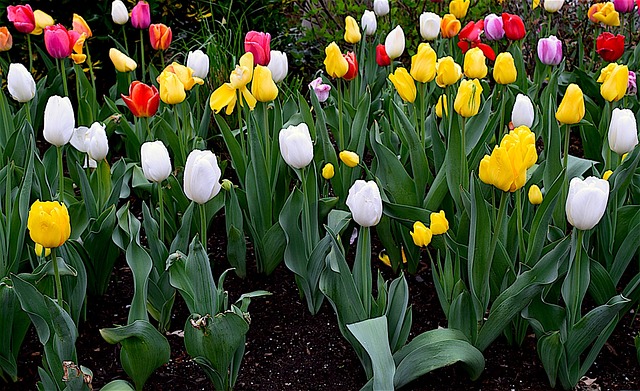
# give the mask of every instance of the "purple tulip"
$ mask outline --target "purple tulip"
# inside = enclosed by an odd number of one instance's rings
[[[309,84],[309,88],[313,90],[317,97],[319,102],[323,102],[327,100],[331,89],[331,85],[323,84],[321,79],[323,78],[319,77],[314,80]]]
[[[628,83],[626,95],[636,95],[637,93],[636,73],[633,71],[629,71]]]
[[[634,5],[634,0],[613,0],[614,4],[614,7],[617,12],[624,13],[628,13],[633,11],[634,9],[635,3]]]
[[[485,17],[484,22],[484,33],[485,37],[489,40],[498,40],[503,38],[505,33],[502,18],[494,14],[490,14]]]
[[[538,56],[540,60],[543,64],[550,65],[557,65],[561,62],[563,57],[562,42],[552,35],[547,38],[543,38],[538,41],[537,50]]]

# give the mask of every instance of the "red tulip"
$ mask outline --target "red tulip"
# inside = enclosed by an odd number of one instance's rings
[[[172,32],[171,28],[163,24],[151,24],[149,28],[149,32],[151,45],[153,49],[158,50],[166,50],[170,46],[172,39]]]
[[[131,22],[133,27],[140,29],[147,29],[150,25],[150,8],[148,3],[144,1],[139,1],[134,7],[131,12]]]
[[[469,49],[477,47],[481,49],[486,58],[492,61],[494,61],[496,57],[494,50],[490,46],[479,41],[469,43],[465,41],[460,41],[456,44],[461,48],[463,54],[467,52]]]
[[[129,96],[121,95],[123,100],[134,116],[139,117],[151,117],[157,112],[160,100],[160,96],[157,88],[152,85],[150,86],[138,81],[133,81],[130,86],[129,91]]]
[[[251,52],[253,55],[255,64],[266,66],[270,63],[270,41],[271,37],[269,33],[266,33],[254,31],[249,31],[246,36],[244,42],[245,52]]]
[[[50,56],[57,59],[65,58],[71,55],[75,41],[69,34],[68,30],[60,24],[55,25],[45,27],[44,35],[45,47]]]
[[[354,52],[349,52],[345,54],[343,54],[343,56],[347,61],[348,65],[349,65],[347,73],[342,77],[345,80],[351,80],[355,78],[358,74],[358,63]]]
[[[614,35],[609,32],[603,32],[597,37],[596,42],[596,50],[603,60],[610,62],[614,62],[620,58],[624,52],[624,42],[625,36],[620,34]]]
[[[502,13],[503,24],[505,32],[506,37],[511,40],[520,40],[524,38],[526,32],[524,24],[522,20],[519,16],[506,13]]]
[[[471,42],[479,41],[480,34],[483,30],[484,26],[484,20],[479,20],[481,21],[475,22],[471,21],[463,28],[459,31],[458,37],[461,41],[464,40]]]
[[[378,44],[376,48],[376,61],[378,65],[382,67],[390,65],[390,59],[386,52],[385,47],[383,44]]]
[[[22,33],[31,33],[35,29],[36,25],[35,17],[31,6],[27,4],[28,5],[8,6],[7,11],[8,20],[13,23],[15,28]]]

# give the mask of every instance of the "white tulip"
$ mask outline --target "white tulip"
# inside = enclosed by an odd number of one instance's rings
[[[535,117],[533,105],[530,99],[527,95],[518,94],[514,105],[512,110],[511,119],[514,127],[525,126],[529,128],[533,125],[534,119]]]
[[[186,162],[184,172],[184,191],[187,198],[199,204],[204,204],[218,194],[221,189],[220,179],[221,173],[216,157],[211,151],[193,150],[189,155]]]
[[[571,180],[566,203],[566,215],[569,223],[579,230],[589,230],[598,224],[604,214],[607,205],[609,193],[609,181],[592,176],[582,180],[576,177]]]
[[[363,15],[361,19],[361,24],[364,34],[369,36],[374,35],[377,29],[377,22],[376,15],[373,11],[365,10]]]
[[[638,137],[638,132],[636,119],[633,113],[630,109],[623,109],[615,108],[612,113],[608,136],[609,146],[611,150],[621,155],[632,151],[639,142]]]
[[[113,0],[112,5],[111,14],[113,22],[120,25],[123,25],[127,23],[129,19],[129,13],[124,3],[120,0]]]
[[[302,123],[296,126],[291,125],[285,129],[282,129],[279,134],[279,144],[281,153],[283,158],[288,165],[294,168],[301,169],[307,166],[313,160],[313,143],[306,123]]]
[[[150,181],[160,183],[168,177],[171,173],[172,169],[170,157],[167,149],[163,143],[160,140],[152,142],[145,142],[141,147],[141,163],[144,176]]]
[[[62,97],[55,95],[49,98],[46,105],[44,115],[44,128],[43,133],[45,140],[54,145],[59,147],[68,143],[73,134],[75,126],[75,120],[74,111],[69,97]]]
[[[107,135],[106,137],[105,125],[95,122],[91,127],[81,126],[75,129],[70,140],[71,145],[79,151],[88,154],[90,159],[88,163],[99,161],[105,159],[109,149]]]
[[[198,77],[202,79],[206,78],[209,72],[209,57],[201,50],[197,50],[193,51],[190,51],[187,58],[186,66],[193,70],[193,76]]]
[[[24,103],[29,101],[34,98],[36,90],[36,85],[33,77],[23,64],[16,63],[10,64],[7,76],[7,84],[8,90],[13,99],[19,102]]]
[[[389,1],[387,0],[374,0],[373,5],[373,7],[374,11],[377,16],[384,16],[388,14],[390,9],[389,8]]]
[[[287,76],[288,72],[288,61],[286,53],[279,51],[271,50],[270,55],[270,61],[267,67],[271,72],[273,81],[276,83],[281,82]]]
[[[398,26],[388,34],[385,40],[385,50],[390,59],[394,59],[401,56],[404,51],[405,47],[405,36],[402,27]]]
[[[379,189],[375,181],[356,180],[350,189],[346,202],[352,214],[353,220],[360,225],[364,227],[369,227],[378,224],[382,216],[382,202]]]
[[[552,12],[550,13],[556,12],[563,6],[564,2],[564,0],[544,0],[544,9],[548,12]]]
[[[419,23],[420,25],[420,33],[423,39],[428,40],[435,40],[439,35],[441,28],[441,17],[435,13],[429,12],[425,12],[420,15]]]

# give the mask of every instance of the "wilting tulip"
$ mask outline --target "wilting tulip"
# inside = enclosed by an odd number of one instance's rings
[[[156,79],[160,86],[159,94],[162,101],[167,104],[177,104],[183,102],[186,98],[185,88],[183,84],[175,73],[163,71]]]
[[[390,59],[392,60],[401,56],[404,51],[405,47],[405,36],[403,30],[401,26],[398,26],[393,30],[386,36],[385,43],[385,49]]]
[[[523,39],[526,33],[523,21],[519,16],[506,13],[502,13],[503,26],[506,37],[510,40],[519,40]]]
[[[529,187],[528,194],[528,198],[530,203],[534,205],[540,205],[543,201],[543,197],[542,193],[540,189],[537,185],[534,184]]]
[[[333,178],[335,174],[335,172],[333,164],[329,163],[328,163],[324,165],[324,166],[321,173],[324,179],[329,180]]]
[[[361,23],[364,34],[368,36],[374,35],[377,29],[377,21],[375,13],[373,11],[365,10],[361,19]]]
[[[276,51],[272,50],[270,55],[271,59],[268,65],[269,70],[270,70],[272,75],[273,81],[277,83],[282,81],[287,76],[288,72],[288,63],[287,54],[280,51]]]
[[[373,5],[373,7],[374,11],[377,16],[384,16],[388,14],[390,9],[389,8],[389,1],[387,0],[374,0]]]
[[[635,115],[630,109],[623,109],[615,108],[612,113],[608,136],[609,145],[610,149],[620,155],[631,152],[639,142],[638,137],[638,130]]]
[[[339,157],[342,162],[346,165],[351,168],[355,167],[359,164],[360,160],[359,155],[356,153],[351,151],[345,150],[344,150],[339,153]]]
[[[171,161],[167,148],[161,140],[151,142],[145,142],[141,147],[141,164],[143,173],[146,179],[152,182],[160,183],[170,175],[172,170]]]
[[[449,228],[449,223],[443,210],[441,210],[437,213],[433,211],[430,215],[430,228],[433,234],[434,235],[438,235],[443,234],[447,232]]]
[[[413,231],[410,231],[414,244],[419,247],[425,247],[429,245],[432,239],[433,234],[431,229],[427,227],[420,221],[416,221],[413,225]]]
[[[346,42],[353,44],[360,42],[361,38],[361,34],[356,20],[350,16],[345,17],[345,29],[344,38]]]
[[[382,202],[379,189],[375,181],[356,180],[349,190],[349,193],[347,197],[346,204],[351,212],[354,221],[363,227],[369,227],[378,224],[382,216]]]
[[[124,3],[120,0],[115,0],[112,2],[111,15],[113,22],[119,25],[123,25],[127,23],[129,19],[129,14],[127,9]]]
[[[36,90],[36,85],[33,77],[23,64],[16,63],[10,64],[7,76],[7,84],[8,90],[12,98],[19,102],[24,103],[29,101],[34,98]]]
[[[461,28],[461,24],[459,20],[452,14],[445,14],[441,21],[441,32],[443,38],[451,38],[457,35]]]
[[[376,47],[376,63],[381,67],[390,65],[391,60],[387,54],[385,48],[383,44],[378,44]]]
[[[135,117],[151,117],[157,112],[160,100],[160,96],[156,87],[152,85],[150,86],[138,81],[133,81],[129,88],[129,96],[121,95],[122,99]]]
[[[498,40],[503,38],[505,33],[502,18],[494,14],[490,14],[485,17],[484,22],[484,36],[489,40]]]
[[[575,124],[581,121],[585,114],[585,109],[583,92],[578,85],[572,83],[567,88],[564,96],[556,112],[555,116],[558,121],[563,124]]]
[[[171,28],[163,24],[151,24],[149,27],[149,33],[150,41],[151,45],[154,50],[166,50],[170,46],[172,39],[172,32]]]
[[[44,115],[44,128],[43,133],[45,140],[51,144],[59,147],[68,143],[73,133],[75,126],[75,120],[74,111],[70,99],[67,97],[54,96],[49,97],[46,105]]]
[[[449,4],[449,12],[454,15],[457,17],[455,18],[461,19],[465,17],[467,13],[470,4],[470,0],[452,0]]]
[[[454,61],[452,57],[447,56],[438,60],[436,64],[436,82],[439,87],[444,88],[447,86],[454,84],[461,79],[462,75],[462,71],[460,66]]]
[[[620,34],[614,35],[609,32],[603,32],[597,37],[596,42],[596,49],[597,53],[601,56],[603,60],[610,62],[615,62],[621,57],[624,52],[625,41],[625,36]]]
[[[611,63],[602,70],[597,82],[602,84],[600,90],[602,97],[609,102],[621,100],[625,96],[628,85],[628,67],[625,65],[619,65],[616,63]]]
[[[210,99],[210,106],[214,113],[218,113],[222,108],[227,107],[225,113],[228,115],[232,113],[239,97],[241,96],[240,104],[243,105],[243,99],[252,111],[257,102],[246,86],[252,79],[254,63],[253,60],[253,55],[250,51],[241,56],[239,63],[231,74],[229,83],[225,83],[212,93]]]
[[[404,67],[400,67],[396,69],[395,73],[389,75],[389,77],[401,98],[405,101],[411,103],[415,101],[417,92],[415,82],[414,80]]]
[[[442,118],[443,116],[443,106],[444,108],[444,112],[447,116],[448,114],[447,98],[445,94],[442,94],[439,98],[436,105],[435,109],[436,115],[437,117]]]
[[[92,37],[92,32],[90,28],[82,16],[79,15],[74,13],[73,15],[73,19],[72,24],[73,28],[72,29],[80,34],[84,33],[85,35],[86,33],[86,38],[88,38]]]
[[[62,246],[68,239],[71,233],[70,218],[65,204],[55,201],[48,201],[44,202],[37,200],[31,205],[28,216],[27,227],[29,231],[30,237],[35,243],[39,244],[44,248],[56,248]]]
[[[330,85],[321,83],[323,78],[319,77],[315,79],[309,84],[309,88],[313,90],[319,102],[325,102],[328,98],[330,93],[331,87]]]
[[[420,15],[419,23],[420,25],[420,33],[423,39],[428,40],[435,40],[440,33],[441,20],[440,16],[432,12],[425,12]]]
[[[7,16],[9,21],[13,23],[14,26],[19,32],[29,34],[35,29],[36,25],[35,17],[31,6],[27,4],[28,5],[8,6],[7,9]]]
[[[466,77],[471,78],[483,78],[488,74],[488,69],[486,63],[486,58],[482,50],[476,47],[471,49],[467,51],[464,57],[464,73]]]
[[[139,1],[134,7],[131,12],[131,22],[133,27],[140,29],[147,29],[150,25],[151,21],[150,12],[150,8],[148,3],[144,1]]]
[[[499,54],[496,58],[493,71],[493,77],[497,84],[509,84],[515,82],[517,78],[517,71],[515,65],[514,60],[510,52],[504,52]]]
[[[347,73],[344,74],[342,78],[347,81],[352,80],[358,75],[358,63],[354,52],[349,52],[345,54],[343,54],[344,57],[347,61],[349,67]]]
[[[12,48],[13,42],[12,36],[8,30],[7,27],[2,26],[1,28],[0,26],[0,52],[9,50]]]
[[[613,0],[615,10],[618,12],[623,13],[629,13],[633,11],[635,6],[634,1],[635,0]]]
[[[576,177],[570,181],[569,190],[565,207],[567,219],[571,225],[580,230],[589,230],[599,223],[605,212],[608,200],[610,187],[608,181],[591,176],[583,180]]]
[[[629,71],[627,91],[626,90],[626,95],[636,95],[637,93],[637,82],[636,73],[632,71]]]
[[[40,10],[34,10],[34,14],[36,25],[34,29],[30,34],[35,35],[41,35],[46,27],[54,25],[55,23],[54,19],[51,16]]]
[[[199,204],[204,204],[218,194],[221,189],[220,179],[221,173],[216,157],[210,150],[193,150],[188,156],[185,164],[184,173],[184,191],[187,198]]]
[[[83,53],[84,45],[86,38],[86,33],[79,33],[73,30],[68,31],[71,42],[75,42],[73,45],[71,57],[75,64],[80,64],[84,63],[86,59],[86,55]]]
[[[272,78],[271,72],[268,67],[264,66],[258,65],[254,70],[251,92],[256,99],[261,102],[270,102],[276,99],[278,95],[278,89]]]
[[[68,57],[71,55],[75,42],[70,36],[66,28],[60,24],[52,26],[47,26],[45,29],[44,36],[45,46],[50,56],[57,59]]]
[[[281,154],[286,163],[293,168],[301,169],[310,164],[313,159],[313,142],[310,135],[308,127],[306,123],[302,123],[296,126],[291,125],[285,129],[281,129],[279,133],[279,143]]]
[[[529,128],[533,125],[534,119],[535,117],[533,105],[530,99],[527,95],[518,94],[514,105],[512,111],[511,120],[514,127],[525,126]]]
[[[259,65],[267,66],[270,61],[270,43],[271,37],[269,33],[250,31],[246,34],[244,44],[245,52],[250,52],[253,54],[254,64]]]
[[[431,81],[435,78],[436,70],[437,55],[428,43],[421,43],[418,47],[417,53],[412,57],[410,73],[413,78],[414,79],[419,82],[426,83]]]
[[[338,45],[333,41],[325,50],[326,57],[324,63],[327,72],[331,77],[336,78],[341,78],[347,73],[349,69],[349,65],[347,61],[343,56]]]
[[[209,72],[209,57],[201,50],[197,50],[193,51],[190,51],[187,57],[187,61],[186,65],[193,70],[193,76],[203,79],[205,79]]]
[[[591,16],[592,19],[602,23],[608,26],[620,26],[620,22],[619,13],[615,9],[613,2],[606,2],[595,12]]]
[[[544,0],[544,7],[547,12],[554,13],[558,11],[563,5],[564,4],[564,0]]]
[[[127,56],[125,54],[114,48],[111,48],[109,52],[109,56],[117,71],[122,72],[127,72],[135,70],[137,68],[137,64],[134,60]]]
[[[542,38],[538,40],[537,49],[538,57],[543,64],[548,65],[558,65],[562,61],[563,55],[562,46],[562,42],[552,35],[547,38]]]
[[[458,89],[454,104],[454,108],[457,113],[463,117],[468,118],[476,115],[480,109],[481,97],[483,88],[477,78],[472,80],[463,80]]]

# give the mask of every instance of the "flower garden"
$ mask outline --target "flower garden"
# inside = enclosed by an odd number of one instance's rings
[[[300,6],[311,45],[312,55],[304,56],[276,32],[259,31],[248,19],[238,19],[213,13],[212,1],[198,11],[199,39],[191,39],[163,17],[168,11],[156,2],[99,2],[106,15],[59,14],[24,3],[7,5],[0,26],[0,249],[0,389],[125,390],[194,388],[188,377],[199,377],[197,389],[411,389],[467,389],[479,383],[497,389],[635,388],[640,380],[640,338],[635,314],[640,304],[640,160],[637,87],[639,10],[634,1],[594,2],[556,0],[415,2],[377,0],[360,5],[323,1],[324,15],[312,0]],[[259,367],[260,340],[278,332],[294,339],[308,327],[330,341],[323,357],[305,347],[314,364],[346,369],[348,379],[317,379],[319,371],[291,372],[283,386],[252,383],[244,359]],[[542,379],[488,384],[497,345],[504,356],[530,350]],[[626,383],[589,378],[603,355],[614,349],[633,353],[618,356]],[[464,379],[461,386],[432,383],[445,372]],[[175,362],[193,363],[188,372],[164,373]],[[94,357],[113,349],[109,371]],[[426,312],[425,296],[433,299]]]

